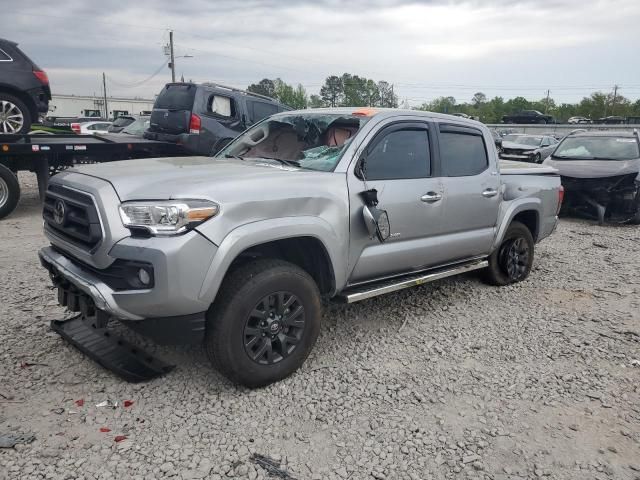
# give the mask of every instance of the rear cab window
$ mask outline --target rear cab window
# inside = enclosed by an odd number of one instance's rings
[[[489,165],[487,150],[482,132],[476,129],[464,126],[440,124],[439,129],[439,144],[442,175],[449,177],[472,176],[478,175],[487,169]]]
[[[188,84],[170,84],[165,86],[158,96],[153,107],[157,109],[178,110],[191,110],[193,106],[194,101],[197,88],[196,85]]]

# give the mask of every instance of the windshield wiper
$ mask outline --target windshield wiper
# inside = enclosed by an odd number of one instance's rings
[[[245,158],[241,156],[237,155],[229,154],[225,154],[225,158],[231,158],[238,159],[244,161],[245,161]]]
[[[258,158],[261,158],[269,160],[274,160],[279,162],[284,165],[291,166],[298,168],[302,168],[302,167],[298,161],[292,160],[286,160],[278,158],[272,157],[266,157],[262,156]]]

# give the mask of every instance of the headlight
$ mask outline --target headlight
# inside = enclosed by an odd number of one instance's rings
[[[144,201],[126,202],[120,205],[119,210],[124,227],[144,229],[154,235],[173,235],[182,233],[217,215],[220,209],[216,203],[204,200],[177,200],[173,201]]]

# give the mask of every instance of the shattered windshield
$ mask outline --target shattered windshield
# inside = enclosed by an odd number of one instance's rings
[[[540,146],[540,145],[542,141],[542,137],[522,136],[517,136],[513,141],[512,139],[513,142],[518,144],[532,146]]]
[[[637,140],[634,138],[596,137],[571,137],[565,139],[558,147],[552,157],[559,159],[582,159],[613,160],[628,160],[640,158],[640,153]]]
[[[254,126],[236,139],[215,156],[219,158],[236,158],[241,160],[260,159],[273,160],[283,164],[308,169],[322,171],[333,171],[341,156],[360,128],[368,121],[369,117],[357,116],[345,114],[304,114],[279,115],[266,120]]]

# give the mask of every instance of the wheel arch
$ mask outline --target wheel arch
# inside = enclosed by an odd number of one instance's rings
[[[37,107],[33,99],[29,95],[22,91],[10,85],[0,83],[0,93],[4,93],[15,96],[23,102],[27,107],[32,118],[32,122],[36,121],[38,117]]]
[[[228,234],[220,244],[205,278],[199,296],[204,301],[213,303],[224,278],[235,268],[254,258],[277,258],[291,262],[309,273],[316,282],[322,294],[332,297],[345,281],[343,272],[337,265],[346,265],[346,259],[340,259],[341,252],[347,252],[348,239],[342,240],[346,243],[341,250],[339,239],[328,223],[318,217],[287,217],[250,223],[237,228]]]
[[[503,215],[492,247],[492,251],[500,246],[508,228],[512,222],[517,221],[523,224],[528,228],[532,235],[534,242],[537,242],[540,234],[540,224],[542,204],[540,199],[534,198],[527,198],[519,201],[515,201],[511,204]]]

